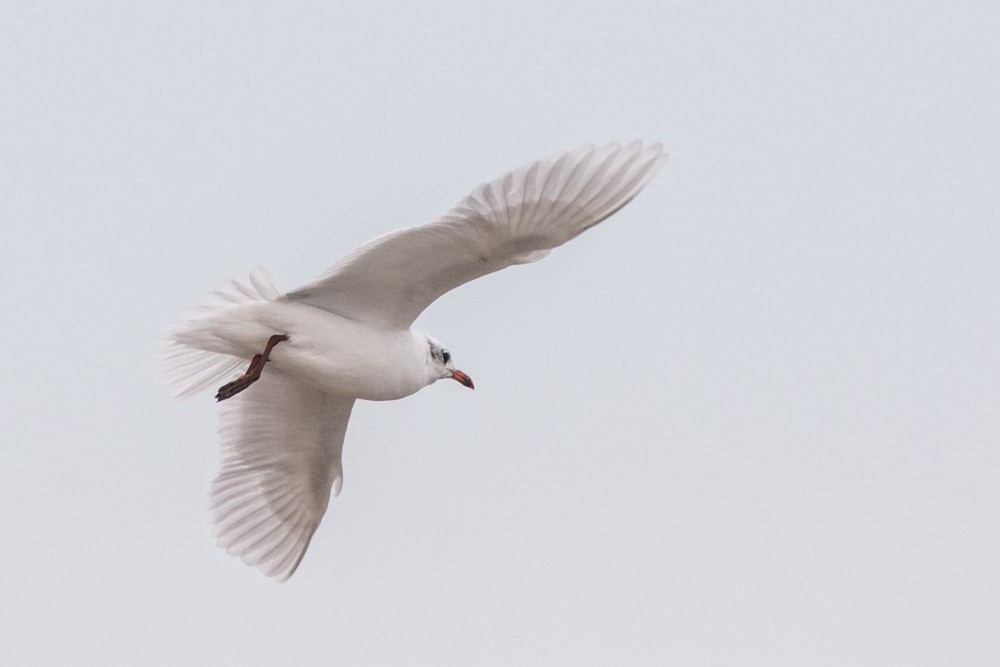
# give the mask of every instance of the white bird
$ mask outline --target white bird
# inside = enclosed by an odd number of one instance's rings
[[[316,280],[282,296],[263,269],[254,269],[245,280],[232,280],[210,294],[204,305],[170,329],[162,360],[166,379],[179,396],[189,395],[232,377],[250,360],[247,371],[218,390],[221,466],[209,490],[213,532],[222,548],[271,577],[284,581],[295,572],[327,508],[331,492],[339,494],[343,481],[341,454],[349,417],[356,400],[393,400],[408,396],[440,379],[451,378],[473,389],[471,377],[455,368],[450,352],[438,340],[410,328],[416,317],[438,297],[467,282],[515,264],[532,262],[617,212],[647,185],[667,158],[658,143],[645,148],[639,141],[625,145],[585,146],[532,162],[479,187],[436,222],[384,235],[356,249]]]

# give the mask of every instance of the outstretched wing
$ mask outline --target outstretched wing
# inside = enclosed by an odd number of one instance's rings
[[[667,159],[659,143],[644,148],[640,141],[621,146],[615,143],[598,148],[589,145],[528,164],[474,190],[443,218],[427,225],[396,231],[359,247],[315,281],[289,293],[288,298],[357,320],[380,326],[407,328],[429,304],[455,287],[511,265],[532,262],[618,211],[644,188]]]
[[[339,493],[342,482],[341,455],[344,437],[354,401],[324,393],[297,380],[268,364],[257,382],[239,395],[219,403],[220,469],[211,486],[210,497],[213,532],[222,548],[271,577],[284,580],[291,576],[300,562],[327,508],[331,492]]]

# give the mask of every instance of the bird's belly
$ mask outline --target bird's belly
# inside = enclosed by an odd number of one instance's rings
[[[270,360],[275,366],[323,391],[347,397],[375,401],[395,400],[411,395],[425,385],[415,381],[397,369],[374,367],[370,365],[361,365],[329,355],[318,355],[289,344],[283,349],[275,348]]]
[[[271,312],[277,315],[276,320],[270,323],[276,333],[287,333],[289,339],[276,345],[270,356],[270,363],[290,374],[324,391],[346,397],[377,401],[398,399],[411,395],[428,384],[420,366],[414,366],[414,338],[410,331],[388,331],[372,328],[302,304],[286,303]]]

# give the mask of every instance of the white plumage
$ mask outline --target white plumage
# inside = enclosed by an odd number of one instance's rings
[[[272,577],[283,580],[293,574],[326,510],[331,492],[339,493],[343,478],[340,455],[351,410],[356,399],[389,400],[405,397],[442,378],[453,378],[471,387],[471,380],[454,366],[449,352],[435,339],[409,328],[418,315],[439,296],[462,284],[511,265],[532,262],[615,213],[645,187],[666,160],[659,144],[646,147],[637,141],[627,145],[586,146],[528,164],[479,187],[438,221],[385,235],[358,248],[315,281],[282,296],[263,269],[254,269],[245,279],[231,281],[210,294],[202,306],[171,329],[163,357],[166,379],[178,396],[186,396],[231,379],[276,336],[288,336],[274,345],[266,364],[260,362],[259,378],[234,397],[220,391],[221,464],[210,493],[214,533],[223,549]]]

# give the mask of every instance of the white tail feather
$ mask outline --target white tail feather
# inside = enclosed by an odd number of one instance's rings
[[[165,382],[177,398],[187,397],[213,386],[222,384],[245,365],[246,360],[236,356],[209,351],[196,347],[192,343],[203,337],[212,338],[212,333],[207,327],[207,320],[220,309],[241,304],[275,300],[281,296],[265,269],[257,266],[247,274],[226,281],[204,297],[200,305],[188,311],[185,318],[170,327],[161,354],[161,373]]]

